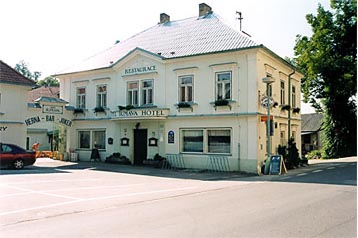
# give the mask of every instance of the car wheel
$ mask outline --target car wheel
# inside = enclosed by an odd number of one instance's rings
[[[23,160],[19,159],[16,159],[13,164],[15,169],[22,169],[24,167],[24,163]]]

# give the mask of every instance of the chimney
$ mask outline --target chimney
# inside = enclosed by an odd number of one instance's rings
[[[209,14],[213,12],[211,7],[205,3],[201,3],[200,5],[199,3],[199,17],[206,16],[204,15]]]
[[[165,13],[161,13],[160,16],[160,24],[164,24],[165,23],[170,22],[170,16]]]

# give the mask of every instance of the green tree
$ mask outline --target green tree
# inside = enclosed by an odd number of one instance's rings
[[[21,61],[15,65],[15,70],[22,74],[24,76],[28,78],[36,81],[40,78],[41,74],[41,72],[36,71],[32,73],[29,69],[26,63],[23,60]]]
[[[37,85],[42,86],[54,86],[58,87],[59,85],[59,83],[57,79],[52,76],[49,76],[45,78],[46,79],[40,80],[37,82]]]
[[[305,77],[302,81],[302,89],[304,97],[304,101],[309,103],[318,110],[324,113],[324,132],[325,136],[324,149],[324,157],[335,158],[335,157],[344,156],[356,155],[357,149],[357,129],[356,96],[357,88],[356,84],[357,74],[357,0],[331,0],[331,7],[332,11],[325,10],[323,6],[318,4],[317,15],[309,14],[305,17],[311,26],[313,33],[311,37],[303,36],[298,35],[296,39],[295,52],[295,61],[299,68],[305,73]]]

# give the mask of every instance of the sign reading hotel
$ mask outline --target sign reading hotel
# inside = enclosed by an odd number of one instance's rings
[[[169,113],[169,109],[133,109],[131,110],[124,110],[113,112],[115,118],[121,118],[125,119],[132,118],[163,118],[167,117]]]
[[[157,69],[155,65],[151,65],[153,66],[143,66],[139,67],[127,68],[124,70],[124,74],[127,75],[133,75],[138,74],[149,73],[156,72]]]
[[[54,114],[63,114],[63,107],[61,106],[55,106],[43,105],[43,113]]]

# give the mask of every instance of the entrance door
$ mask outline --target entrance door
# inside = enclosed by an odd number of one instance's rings
[[[143,160],[147,159],[147,129],[134,129],[134,163],[135,165],[139,165],[143,163]]]

